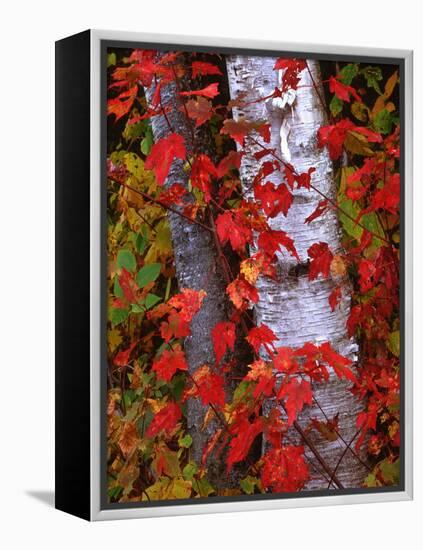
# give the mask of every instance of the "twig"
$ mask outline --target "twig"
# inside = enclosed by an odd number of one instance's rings
[[[384,237],[377,234],[370,230],[350,215],[343,209],[333,200],[321,191],[310,182],[310,188],[315,191],[331,204],[334,208],[338,210],[355,224],[375,237],[391,245],[390,241]],[[282,159],[271,150],[264,146],[257,140],[251,136],[248,136],[251,140],[265,150],[278,161],[286,167],[290,164]],[[289,166],[289,168],[295,176],[299,177],[299,174]]]

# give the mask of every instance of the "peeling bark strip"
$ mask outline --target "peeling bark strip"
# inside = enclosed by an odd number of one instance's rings
[[[180,288],[191,288],[197,290],[205,290],[207,294],[200,310],[193,319],[190,326],[191,335],[185,339],[184,349],[191,376],[201,366],[205,364],[213,365],[215,360],[211,336],[211,331],[217,323],[228,320],[230,307],[226,292],[226,282],[218,259],[218,255],[212,233],[197,224],[191,223],[173,211],[168,211],[169,220],[174,251],[177,280]],[[182,111],[178,90],[174,82],[161,86],[161,104],[172,107],[166,115],[154,116],[151,120],[153,134],[155,142],[167,136],[174,131],[184,137],[188,158],[194,153],[192,141],[192,127]],[[193,440],[190,450],[193,459],[200,465],[204,447],[206,443],[220,425],[215,421],[209,422],[206,428],[202,429],[205,414],[208,409],[199,399],[189,399],[187,408],[188,430]],[[215,460],[211,458],[208,462],[208,479],[214,488],[235,487],[239,485],[239,479],[243,472],[243,465],[233,469],[229,476],[226,472],[224,460]],[[174,160],[165,184],[166,188],[176,183],[188,186],[189,172],[184,171],[184,161]],[[209,137],[202,128],[194,132],[195,153],[207,152],[213,158]],[[242,359],[248,347],[244,339],[238,339],[235,349],[238,355],[237,359]],[[147,99],[151,101],[155,91],[154,83],[146,92]],[[229,382],[226,388],[228,396],[232,393]]]
[[[356,362],[358,349],[354,340],[347,337],[346,324],[350,308],[350,288],[347,278],[309,280],[306,270],[291,269],[298,263],[290,254],[283,252],[278,255],[278,282],[262,276],[257,285],[260,296],[255,312],[257,324],[265,323],[275,333],[281,346],[300,347],[308,341],[318,344],[328,341],[341,354]],[[335,187],[332,164],[327,151],[317,148],[316,137],[318,128],[326,124],[326,114],[322,104],[323,90],[318,93],[312,82],[322,87],[318,62],[308,61],[309,70],[303,70],[297,91],[289,90],[284,97],[234,108],[234,118],[244,117],[251,121],[264,120],[271,124],[271,142],[265,146],[276,150],[276,155],[294,166],[297,173],[307,172],[313,166],[316,170],[312,176],[312,184],[331,199],[335,199]],[[367,469],[347,447],[356,434],[355,422],[357,414],[363,408],[348,390],[349,384],[341,381],[331,372],[329,383],[314,384],[315,402],[300,415],[299,424],[305,429],[312,417],[322,421],[332,419],[339,411],[339,431],[346,444],[339,438],[333,442],[328,442],[314,430],[308,435],[312,443],[345,487],[360,487]],[[337,214],[331,209],[308,225],[303,222],[316,208],[322,197],[315,191],[302,188],[294,191],[294,201],[286,217],[281,214],[269,221],[272,229],[286,231],[293,239],[302,264],[306,265],[308,248],[315,242],[326,242],[334,254],[340,251],[340,233]],[[232,56],[227,59],[227,64],[231,98],[235,99],[240,94],[245,94],[245,102],[270,95],[278,85],[278,71],[273,71],[276,58]],[[249,142],[243,157],[240,171],[244,188],[249,190],[260,165],[252,154],[261,150],[259,145]],[[306,455],[311,464],[311,477],[306,489],[328,488],[328,476],[324,474],[312,452],[307,448]],[[343,297],[339,307],[332,312],[327,299],[336,286],[341,286]],[[268,179],[277,184],[283,181],[283,172],[274,173]],[[297,432],[289,435],[299,444],[304,444]],[[267,401],[268,410],[275,405]]]

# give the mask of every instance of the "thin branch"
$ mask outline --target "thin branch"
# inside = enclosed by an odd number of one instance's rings
[[[151,196],[141,191],[140,191],[125,183],[117,182],[122,186],[138,194],[147,200],[160,206],[165,209],[170,211],[178,215],[187,220],[191,223],[198,225],[210,232],[214,231],[208,226],[204,224],[198,220],[191,218],[185,214],[170,206],[159,199],[154,198]]]
[[[336,202],[321,191],[310,182],[310,188],[312,189],[320,195],[332,205],[336,209],[340,212],[355,224],[372,235],[376,238],[385,242],[389,245],[391,245],[390,241],[384,237],[375,233],[367,228],[356,219],[355,219],[337,204]],[[286,167],[290,167],[289,168],[295,176],[299,177],[299,174],[288,165],[288,163],[275,154],[273,150],[269,149],[263,145],[257,140],[250,135],[249,137],[252,141],[258,145],[264,150],[268,151],[269,155],[273,156],[278,162],[282,163]]]

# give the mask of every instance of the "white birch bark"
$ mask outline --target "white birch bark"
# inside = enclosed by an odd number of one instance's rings
[[[356,362],[358,349],[354,340],[347,337],[346,324],[350,307],[350,290],[348,280],[318,279],[310,282],[307,273],[289,274],[298,261],[286,252],[278,254],[278,282],[264,277],[258,280],[259,301],[255,308],[257,326],[264,322],[278,336],[278,346],[299,347],[308,341],[318,344],[328,341],[340,353]],[[326,114],[308,71],[303,70],[297,91],[289,90],[283,98],[255,103],[234,110],[234,118],[244,117],[250,121],[265,120],[271,124],[271,143],[265,146],[276,149],[277,155],[294,166],[297,173],[304,173],[312,166],[317,170],[312,176],[312,184],[330,198],[335,199],[335,185],[333,177],[333,167],[327,152],[317,147],[316,138],[318,128],[326,124]],[[340,232],[336,211],[330,210],[308,225],[303,221],[314,211],[322,197],[315,191],[302,188],[294,191],[294,201],[286,217],[281,214],[269,221],[272,228],[286,231],[293,239],[302,263],[308,261],[307,249],[315,242],[326,242],[334,254],[340,251]],[[272,70],[277,59],[251,56],[233,56],[228,58],[227,65],[231,98],[235,99],[241,92],[246,100],[269,96],[279,84],[277,71]],[[338,379],[332,372],[328,383],[314,384],[314,395],[329,419],[339,412],[339,432],[348,444],[354,436],[356,416],[362,407],[348,390],[349,384]],[[351,451],[347,449],[335,473],[345,487],[360,487],[366,471],[364,467]],[[335,468],[346,447],[342,440],[328,442],[314,430],[308,436],[331,469]],[[249,189],[260,165],[252,155],[261,148],[249,144],[247,154],[243,157],[240,172],[244,188]],[[307,489],[327,488],[328,482],[312,452],[306,447],[307,458],[313,465]],[[312,417],[324,421],[325,417],[314,402],[303,411],[299,418],[299,423],[304,429]],[[327,300],[333,288],[342,285],[343,296],[340,306],[332,312]],[[316,61],[310,60],[308,64],[315,83],[321,87],[320,69]],[[283,173],[277,172],[266,178],[276,184],[283,182]],[[297,433],[289,434],[298,443],[304,443]],[[268,402],[267,409],[275,405]],[[319,95],[323,99],[323,89]]]

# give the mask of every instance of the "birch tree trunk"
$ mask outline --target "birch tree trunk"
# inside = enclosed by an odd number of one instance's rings
[[[303,221],[314,211],[322,197],[315,191],[302,188],[294,191],[293,203],[286,217],[281,214],[269,221],[272,228],[286,231],[293,239],[304,269],[295,271],[296,260],[288,253],[278,253],[278,282],[264,277],[258,280],[259,301],[255,308],[256,322],[268,325],[276,335],[280,346],[301,347],[306,341],[318,344],[328,341],[341,354],[356,362],[358,349],[354,340],[347,337],[346,324],[350,307],[350,288],[347,278],[309,280],[306,270],[307,250],[314,242],[326,242],[334,254],[340,251],[340,232],[336,211],[330,210],[308,225]],[[271,124],[271,143],[265,145],[276,150],[276,154],[286,162],[290,162],[298,173],[306,172],[311,166],[317,170],[312,177],[312,184],[330,198],[335,200],[336,194],[332,165],[327,151],[317,148],[316,137],[318,128],[326,124],[326,113],[322,103],[323,93],[318,62],[312,60],[307,63],[311,72],[303,70],[297,91],[290,90],[281,98],[265,101],[234,109],[234,118],[244,117],[250,121],[265,120]],[[322,421],[339,413],[339,432],[348,445],[356,433],[355,421],[357,414],[363,408],[348,390],[349,384],[340,380],[331,372],[329,382],[314,385],[314,395],[321,408],[315,402],[300,415],[299,423],[304,429],[312,417]],[[231,98],[235,99],[240,93],[245,94],[245,101],[270,95],[278,85],[278,71],[272,70],[277,59],[251,56],[233,56],[228,58],[227,65]],[[314,429],[308,436],[325,461],[336,474],[344,487],[360,487],[367,469],[340,438],[333,442],[327,441]],[[261,148],[249,142],[240,170],[244,188],[248,190],[261,164],[252,155]],[[323,473],[312,452],[306,448],[306,455],[311,465],[311,478],[306,489],[328,488],[328,475]],[[336,286],[341,286],[343,297],[339,307],[332,312],[328,302],[329,295]],[[277,184],[283,181],[283,173],[278,172],[267,178]],[[304,444],[297,432],[290,435],[298,443]],[[276,404],[267,402],[265,407],[269,410]]]
[[[229,316],[230,306],[226,293],[227,284],[221,267],[212,233],[169,210],[168,214],[174,251],[176,272],[179,287],[206,291],[207,295],[200,310],[193,319],[190,326],[191,334],[184,340],[184,349],[190,374],[194,373],[199,367],[205,364],[213,365],[215,361],[211,331],[217,323],[228,320]],[[161,100],[163,105],[173,106],[166,115],[154,116],[151,120],[153,134],[155,143],[175,131],[185,138],[188,158],[193,155],[192,128],[181,108],[179,93],[175,82],[161,86]],[[207,441],[220,425],[213,419],[203,430],[203,422],[208,406],[204,406],[199,399],[189,399],[187,408],[188,430],[193,440],[190,450],[193,459],[200,465],[204,447]],[[215,488],[236,487],[243,472],[243,466],[235,467],[229,476],[226,472],[224,461],[209,459],[208,464],[208,479]],[[177,182],[187,187],[189,175],[184,168],[184,162],[175,158],[165,184],[166,188]],[[209,136],[202,128],[195,130],[195,153],[206,153],[213,158]],[[244,339],[238,338],[234,348],[241,364],[248,347]],[[145,93],[150,102],[156,88],[153,84]],[[227,381],[226,390],[228,397],[231,393],[231,383]]]

